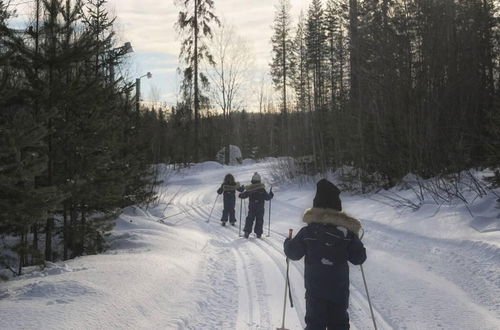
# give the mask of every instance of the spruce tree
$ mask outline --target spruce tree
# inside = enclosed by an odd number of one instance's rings
[[[208,87],[208,79],[200,69],[200,63],[204,59],[213,64],[213,56],[209,53],[206,40],[212,38],[212,33],[211,24],[215,23],[220,26],[220,21],[214,13],[214,0],[184,0],[180,2],[184,8],[179,13],[177,24],[180,33],[184,38],[181,44],[180,56],[186,66],[182,72],[182,88],[184,97],[190,107],[192,99],[194,107],[194,160],[199,162],[200,158],[199,144],[200,118],[200,104],[206,104],[208,99],[201,94],[201,89]],[[191,99],[191,89],[193,95]]]
[[[38,182],[47,170],[47,150],[46,139],[48,131],[44,124],[47,120],[48,113],[37,113],[31,87],[26,80],[33,77],[30,73],[21,70],[28,67],[33,63],[27,61],[26,54],[20,53],[18,47],[24,41],[5,26],[8,15],[2,3],[0,2],[0,113],[0,206],[2,210],[0,217],[0,234],[9,234],[19,237],[19,243],[12,247],[18,254],[18,267],[17,274],[21,273],[22,267],[34,263],[42,261],[35,242],[31,246],[28,239],[29,234],[48,214],[54,210],[62,195],[55,187],[41,187]]]
[[[307,57],[309,73],[311,77],[312,99],[312,109],[314,110],[313,123],[314,143],[318,146],[317,151],[319,156],[319,165],[322,172],[326,171],[326,167],[330,154],[326,143],[327,137],[325,133],[330,130],[327,129],[328,124],[325,82],[327,77],[326,72],[327,55],[326,32],[325,27],[326,27],[323,7],[321,0],[313,0],[309,7],[306,26],[306,37]]]
[[[279,4],[275,7],[276,11],[273,26],[273,35],[271,39],[273,54],[272,60],[270,64],[271,74],[276,89],[280,91],[282,104],[281,117],[281,121],[280,148],[279,152],[282,154],[290,155],[289,143],[290,139],[290,129],[288,119],[288,115],[289,111],[287,97],[287,87],[292,86],[292,76],[294,68],[293,57],[292,22],[290,13],[291,5],[289,0],[280,0]]]
[[[313,131],[311,97],[311,81],[309,71],[306,34],[306,22],[302,11],[301,12],[295,32],[293,43],[294,68],[293,72],[292,81],[296,96],[296,108],[301,119],[300,124],[296,129],[300,132],[304,132],[303,138],[299,142],[300,147],[298,155],[302,156],[312,154],[316,160],[316,145],[313,137]]]

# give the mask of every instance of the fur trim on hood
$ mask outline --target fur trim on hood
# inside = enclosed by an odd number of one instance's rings
[[[262,183],[256,183],[254,184],[246,185],[245,188],[246,191],[252,191],[263,188],[264,189],[265,189],[265,185]]]
[[[303,218],[303,222],[309,224],[315,223],[324,224],[329,224],[344,227],[358,236],[359,236],[359,232],[362,227],[360,221],[342,212],[333,209],[323,208],[310,208],[305,211]]]
[[[223,184],[222,188],[223,186],[223,191],[233,191],[237,190],[240,186],[239,182],[237,182],[233,185],[225,184]]]

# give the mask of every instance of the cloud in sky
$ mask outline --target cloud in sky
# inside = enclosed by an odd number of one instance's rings
[[[175,26],[178,14],[181,9],[175,0],[108,0],[109,10],[117,16],[116,27],[120,40],[131,42],[135,51],[130,57],[130,67],[127,77],[131,79],[142,75],[149,71],[153,73],[153,79],[143,81],[142,90],[144,99],[151,98],[153,94],[160,94],[161,100],[171,104],[175,103],[179,84],[176,69],[178,65],[178,58],[180,42]],[[277,0],[215,0],[215,13],[222,20],[233,26],[237,34],[245,40],[254,54],[255,76],[257,80],[269,71],[269,64],[271,57],[271,48],[270,41],[272,33],[272,26]],[[20,0],[14,0],[20,4],[17,8],[20,15],[16,21],[16,25],[21,20],[25,21],[29,19],[29,13],[33,12],[31,3]],[[310,0],[291,0],[294,25],[301,9],[306,11]]]
[[[116,14],[119,34],[123,41],[131,41],[135,50],[133,60],[136,64],[136,74],[140,75],[148,71],[153,72],[154,79],[144,82],[144,98],[149,98],[148,92],[151,88],[159,90],[163,100],[172,103],[176,101],[175,97],[179,84],[177,74],[175,69],[178,65],[178,57],[180,42],[177,32],[174,26],[181,8],[171,0],[110,0],[109,4]],[[270,40],[272,33],[271,27],[275,13],[275,6],[279,1],[263,0],[215,0],[215,12],[222,20],[235,27],[237,33],[247,41],[254,53],[257,77],[268,72],[268,64],[271,58],[271,49]],[[292,15],[296,18],[303,7],[306,11],[309,0],[292,0]]]

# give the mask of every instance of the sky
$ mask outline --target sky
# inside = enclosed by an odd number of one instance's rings
[[[141,82],[142,100],[147,101],[161,101],[173,106],[177,100],[179,85],[178,71],[180,40],[175,25],[181,6],[176,3],[180,0],[108,0],[109,11],[117,17],[115,24],[119,46],[128,41],[133,45],[134,53],[130,54],[126,65],[121,73],[129,81],[133,81],[149,72],[153,75],[152,79],[143,78]],[[271,47],[272,25],[276,6],[280,0],[215,0],[215,13],[223,22],[234,27],[236,34],[246,42],[254,58],[253,63],[254,90],[257,91],[264,76],[268,75],[271,56]],[[11,0],[19,15],[12,21],[13,25],[19,28],[24,28],[33,11],[35,0]],[[293,24],[297,23],[297,18],[302,9],[306,10],[309,0],[290,0],[292,7]],[[252,108],[257,104],[250,101],[247,107]],[[256,100],[256,92],[252,97]]]
[[[175,0],[110,0],[109,5],[117,17],[117,26],[121,40],[131,42],[135,51],[131,56],[132,74],[141,76],[149,71],[154,75],[151,80],[142,79],[143,98],[147,100],[166,101],[168,105],[176,103],[179,87],[179,79],[177,73],[179,48],[181,41],[174,26],[181,7],[175,4]],[[268,71],[271,54],[271,46],[272,24],[277,0],[215,0],[215,12],[217,16],[228,24],[234,26],[236,33],[246,41],[254,55],[254,75],[256,85]],[[293,17],[297,17],[302,7],[307,6],[308,0],[291,0]]]

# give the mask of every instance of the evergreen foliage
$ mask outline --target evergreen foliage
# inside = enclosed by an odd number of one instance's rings
[[[179,13],[177,24],[179,31],[183,38],[181,45],[180,56],[185,67],[182,71],[181,95],[186,107],[194,108],[194,139],[193,148],[195,161],[199,160],[200,127],[199,129],[200,108],[208,108],[209,101],[208,97],[202,94],[202,90],[207,88],[209,83],[208,78],[200,68],[201,61],[205,60],[209,63],[214,63],[212,55],[209,51],[206,40],[212,38],[212,32],[211,23],[220,24],[218,17],[214,13],[214,0],[181,0],[179,1],[183,8]]]
[[[35,25],[27,29],[25,33],[16,33],[7,27],[4,19],[0,20],[1,28],[0,80],[2,85],[0,96],[0,204],[2,210],[0,217],[0,234],[19,238],[17,244],[10,246],[19,256],[19,274],[23,266],[100,252],[106,248],[105,238],[113,226],[113,221],[125,206],[149,203],[154,198],[151,165],[145,145],[139,138],[145,120],[143,115],[137,112],[128,99],[129,85],[114,77],[112,67],[118,65],[124,54],[119,48],[114,49],[113,20],[105,10],[106,0],[73,1],[50,0],[36,2]]]
[[[476,167],[499,168],[498,100],[500,88],[499,7],[493,0],[396,1],[326,0],[310,0],[307,14],[299,18],[295,29],[291,24],[289,1],[277,1],[271,42],[273,47],[270,74],[277,89],[276,101],[264,102],[262,90],[258,114],[247,112],[234,113],[230,124],[224,124],[216,108],[205,109],[201,119],[201,131],[205,133],[199,144],[201,159],[214,159],[213,145],[223,148],[224,130],[231,125],[232,143],[241,146],[244,159],[258,150],[260,156],[312,156],[314,169],[319,172],[350,166],[354,171],[349,174],[360,181],[362,190],[369,186],[393,186],[410,172],[425,178],[453,173]],[[172,131],[166,134],[184,146],[190,130],[188,120],[180,120],[181,115],[190,116],[188,107],[180,105],[164,118]],[[165,158],[189,162],[183,155],[185,147]]]
[[[18,255],[19,264],[8,264],[13,269],[45,260],[62,259],[102,251],[114,217],[126,206],[151,202],[155,180],[150,165],[157,163],[189,164],[196,160],[214,160],[218,151],[229,143],[240,146],[244,158],[260,158],[270,156],[292,156],[300,159],[309,174],[347,167],[353,169],[348,174],[363,191],[375,186],[394,186],[409,172],[424,177],[443,176],[472,168],[491,167],[496,175],[491,180],[500,186],[500,42],[500,9],[494,0],[411,0],[407,1],[311,0],[308,12],[300,17],[295,29],[291,24],[289,1],[281,0],[276,8],[273,38],[273,59],[270,68],[277,96],[261,87],[258,113],[243,107],[227,116],[228,109],[209,101],[210,93],[199,93],[209,81],[198,65],[203,58],[207,64],[214,61],[205,42],[211,38],[211,25],[219,22],[213,12],[214,2],[206,0],[185,0],[177,23],[184,37],[180,55],[183,60],[181,100],[174,108],[137,109],[128,96],[133,86],[113,74],[125,55],[123,51],[114,49],[113,19],[105,9],[106,0],[65,1],[61,0],[39,1],[37,24],[20,34],[7,27],[10,12],[0,0],[0,216],[0,235],[8,235],[17,241],[10,246]]]
[[[293,47],[291,20],[290,12],[291,6],[289,0],[280,0],[276,8],[276,14],[273,26],[273,35],[271,39],[273,53],[273,57],[270,66],[270,71],[275,87],[281,93],[282,113],[280,132],[282,133],[279,137],[280,152],[290,154],[290,149],[288,144],[290,129],[288,115],[287,87],[292,86],[292,81],[291,77],[294,69],[294,57],[291,56]]]

